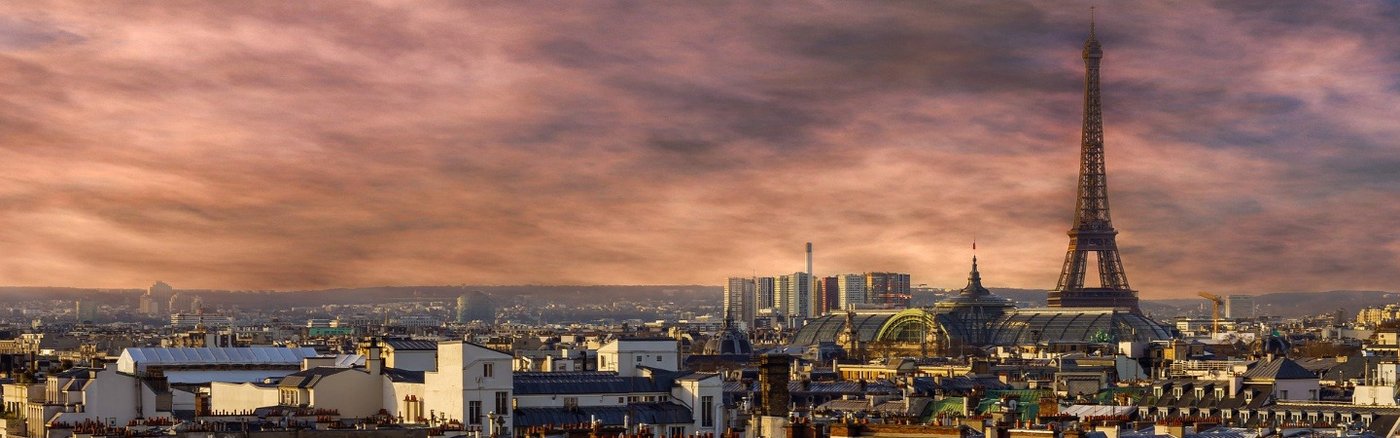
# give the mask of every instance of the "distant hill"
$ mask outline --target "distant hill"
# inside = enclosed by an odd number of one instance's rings
[[[548,285],[479,286],[466,285],[439,286],[391,286],[290,291],[242,291],[177,289],[177,292],[199,295],[210,306],[238,306],[246,308],[378,303],[396,301],[448,300],[469,291],[481,291],[500,298],[563,305],[586,303],[631,302],[665,304],[684,309],[694,306],[719,305],[722,287],[700,285],[590,285],[586,286]],[[1256,295],[1255,300],[1262,315],[1298,316],[1343,310],[1350,318],[1360,308],[1400,303],[1400,293],[1383,291],[1339,291],[1320,292],[1281,292]],[[57,287],[0,287],[0,302],[85,299],[107,304],[134,304],[142,289],[104,289]],[[1143,312],[1162,318],[1190,314],[1203,315],[1209,312],[1209,305],[1202,299],[1180,298],[1142,301]],[[1034,289],[991,288],[991,292],[1016,301],[1020,306],[1041,307],[1046,305],[1046,291]],[[928,305],[938,297],[933,295],[915,295],[915,305]]]
[[[1342,309],[1349,318],[1362,308],[1390,304],[1400,304],[1400,292],[1337,290],[1320,292],[1280,292],[1255,295],[1255,302],[1261,314],[1276,315],[1288,317],[1319,314]],[[1143,300],[1141,305],[1144,312],[1161,318],[1182,315],[1208,315],[1210,311],[1209,302],[1199,298],[1178,298],[1174,299]],[[988,288],[995,294],[1011,299],[1024,306],[1041,307],[1046,305],[1046,291],[1034,289]]]

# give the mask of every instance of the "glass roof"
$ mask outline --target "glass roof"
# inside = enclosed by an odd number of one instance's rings
[[[1029,309],[1012,312],[994,324],[992,343],[996,345],[1009,345],[1064,341],[1077,342],[1150,341],[1171,338],[1170,333],[1162,326],[1142,316],[1123,311],[1108,309]]]

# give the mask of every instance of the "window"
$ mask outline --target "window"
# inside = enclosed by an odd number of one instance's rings
[[[701,399],[702,421],[702,427],[709,428],[714,427],[714,396],[702,396]]]
[[[669,431],[669,437],[685,437],[685,430],[684,426],[670,426]]]
[[[579,403],[578,397],[564,397],[563,402],[564,400],[564,407],[570,409],[577,408]]]
[[[508,392],[504,391],[499,391],[495,393],[495,401],[494,412],[501,415],[504,415],[508,413],[509,399]]]
[[[627,398],[627,402],[630,403],[637,403],[639,400],[639,396],[628,396]]]
[[[477,425],[481,424],[482,410],[482,401],[469,401],[468,416],[468,423],[471,424]]]
[[[636,362],[640,363],[641,362],[643,361],[643,356],[641,355],[637,355],[636,358]]]
[[[1309,400],[1317,400],[1318,398],[1318,390],[1314,390],[1310,389],[1309,391],[1308,389],[1309,396]]]
[[[662,362],[663,361],[663,357],[660,355],[659,354],[656,358],[657,363],[658,362]]]
[[[1286,390],[1280,390],[1279,393],[1279,399],[1282,400],[1289,400],[1288,395],[1288,391]]]
[[[482,376],[488,378],[493,377],[494,371],[494,363],[488,363],[483,364],[482,372]]]

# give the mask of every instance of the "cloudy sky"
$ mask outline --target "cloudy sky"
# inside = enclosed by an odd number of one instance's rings
[[[1079,52],[1088,28],[1088,4],[1057,2],[209,2],[6,2],[0,13],[0,284],[142,287],[160,278],[179,287],[299,289],[339,286],[450,284],[720,284],[725,276],[787,273],[803,268],[803,242],[814,241],[818,274],[886,270],[912,272],[915,283],[959,287],[965,280],[974,235],[987,284],[998,287],[1053,288],[1067,244],[1077,168],[1083,67]],[[1146,298],[1294,290],[1400,288],[1400,3],[1187,2],[1105,3],[1098,7],[1110,196],[1127,278]]]

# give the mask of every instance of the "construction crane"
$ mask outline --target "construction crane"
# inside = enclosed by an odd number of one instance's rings
[[[1219,331],[1220,317],[1220,309],[1225,303],[1222,297],[1203,291],[1198,293],[1199,296],[1211,302],[1212,306],[1213,336],[1217,336]]]

